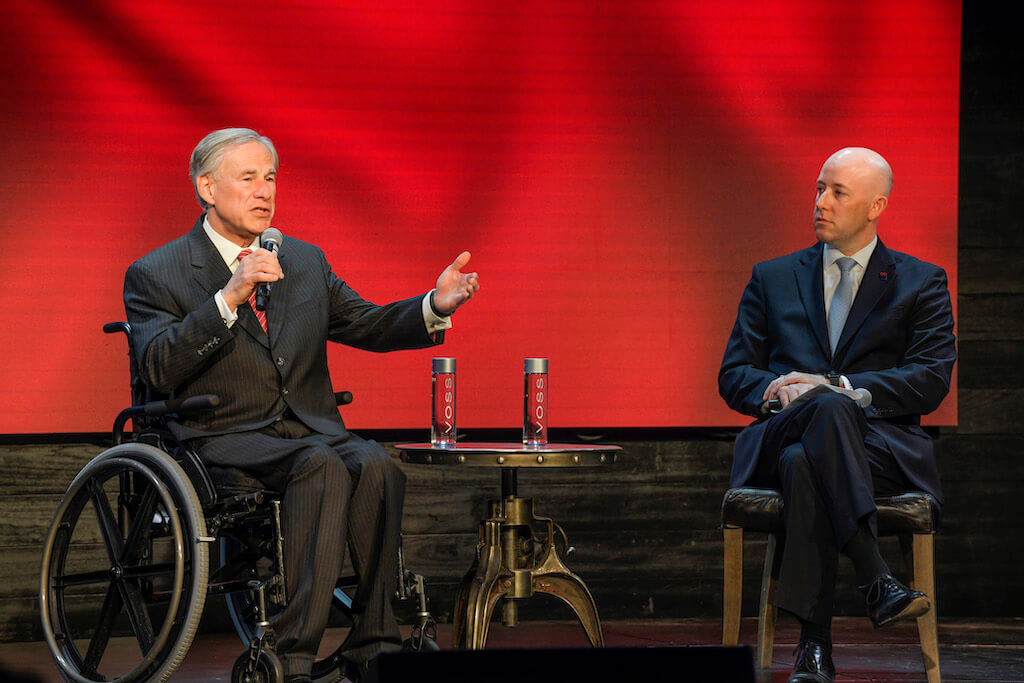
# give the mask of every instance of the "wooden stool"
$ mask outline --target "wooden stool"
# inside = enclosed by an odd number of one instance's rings
[[[776,538],[784,529],[782,496],[778,490],[742,487],[728,490],[723,500],[721,519],[724,537],[724,601],[723,646],[738,645],[741,613],[743,562],[743,535],[745,531],[769,534],[762,577],[758,621],[757,663],[759,668],[766,670],[771,668],[776,612],[773,601],[780,554],[776,554]],[[933,536],[938,525],[939,509],[933,496],[922,492],[910,492],[897,495],[876,498],[878,535],[897,535],[912,577],[910,586],[927,594],[932,603],[931,609],[917,621],[925,669],[929,683],[937,683],[941,680],[938,655]]]

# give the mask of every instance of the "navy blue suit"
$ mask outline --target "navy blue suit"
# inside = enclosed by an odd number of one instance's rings
[[[802,439],[807,447],[806,412],[798,408],[769,417],[761,413],[763,392],[772,380],[793,370],[822,375],[832,371],[846,376],[854,387],[869,389],[874,403],[845,420],[845,428],[822,427],[827,444],[808,447],[849,452],[839,457],[847,458],[857,479],[862,471],[868,480],[849,484],[833,478],[839,487],[847,486],[853,509],[830,513],[835,545],[841,549],[863,519],[873,511],[871,475],[867,473],[867,452],[881,453],[891,461],[910,487],[928,492],[941,502],[942,496],[931,440],[920,426],[920,416],[935,410],[948,392],[956,356],[953,316],[945,272],[939,267],[889,249],[879,240],[869,261],[834,354],[830,350],[824,301],[821,244],[756,265],[740,302],[737,317],[725,351],[719,375],[719,392],[732,409],[757,418],[737,436],[730,486],[778,484],[759,480],[767,469],[762,459],[777,458],[786,446]],[[826,475],[817,470],[812,477],[832,506]],[[828,400],[848,412],[854,404],[846,399],[837,403],[832,395]]]

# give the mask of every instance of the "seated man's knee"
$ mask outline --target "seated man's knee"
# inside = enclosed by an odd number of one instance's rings
[[[785,476],[791,472],[810,469],[810,465],[807,452],[802,443],[796,442],[790,444],[784,448],[779,455],[778,462],[779,471]]]
[[[312,444],[300,450],[297,454],[292,464],[291,475],[292,480],[307,476],[318,471],[323,471],[329,478],[338,477],[348,477],[347,470],[332,448],[318,444]]]
[[[396,459],[380,448],[381,457],[376,457],[363,463],[360,475],[360,480],[370,482],[373,486],[399,485],[404,486],[406,477],[404,472],[399,465]]]

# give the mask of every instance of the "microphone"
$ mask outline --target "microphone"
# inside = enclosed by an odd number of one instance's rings
[[[858,406],[863,409],[871,405],[873,398],[869,390],[865,388],[847,389],[830,385],[819,385],[801,395],[789,403],[786,407],[797,405],[824,391],[829,390],[842,394],[857,402]],[[782,402],[778,399],[772,399],[762,403],[761,410],[762,414],[775,414],[783,411]]]
[[[865,388],[858,388],[852,390],[854,394],[859,394],[855,398],[851,396],[855,400],[861,408],[866,408],[870,406],[873,400],[873,398],[869,390]]]
[[[270,227],[266,229],[261,235],[261,247],[276,255],[283,239],[282,233],[278,229]],[[255,301],[255,308],[259,311],[265,311],[269,300],[271,283],[267,282],[260,282],[257,286]]]

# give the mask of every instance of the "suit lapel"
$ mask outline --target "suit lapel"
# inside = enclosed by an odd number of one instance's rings
[[[206,297],[211,297],[227,283],[231,276],[231,272],[207,236],[203,227],[202,215],[188,235],[188,240],[192,270],[192,277]],[[244,304],[237,309],[238,319],[236,323],[263,345],[269,347],[269,342],[249,304]]]
[[[797,288],[815,337],[825,358],[831,357],[823,294],[823,279],[821,261],[821,244],[806,250],[802,256],[799,264],[794,272],[797,284]]]
[[[230,280],[231,272],[224,263],[216,249],[205,233],[203,226],[203,217],[200,218],[188,235],[188,242],[192,272],[192,277],[200,288],[204,296],[212,296]]]
[[[875,310],[886,294],[891,291],[897,277],[894,261],[891,254],[879,239],[869,260],[836,348],[836,357],[840,356],[846,349],[852,338],[871,313]]]

